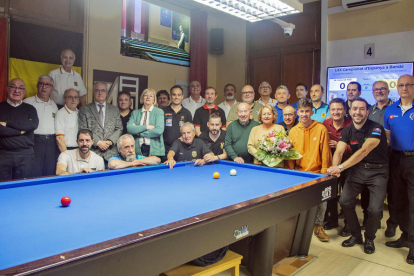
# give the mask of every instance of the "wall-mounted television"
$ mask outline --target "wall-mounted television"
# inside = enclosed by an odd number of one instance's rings
[[[372,86],[375,81],[382,80],[388,83],[390,91],[389,98],[395,101],[399,99],[399,97],[396,85],[399,77],[406,74],[413,75],[414,63],[412,62],[405,62],[403,63],[390,63],[384,64],[364,65],[333,67],[328,67],[327,74],[327,100],[328,104],[333,98],[341,98],[346,100],[346,92],[347,86],[350,82],[355,81],[361,83],[361,96],[371,104],[375,104],[375,100],[372,93]]]

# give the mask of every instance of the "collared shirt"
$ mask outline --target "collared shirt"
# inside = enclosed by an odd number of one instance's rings
[[[141,111],[142,115],[141,118],[140,125],[149,125],[149,121],[150,115],[154,107],[153,104],[148,111],[146,111],[144,107],[142,107]],[[148,145],[150,145],[151,138],[142,138],[142,137],[138,139],[141,147],[143,144]],[[147,115],[148,116],[145,116],[145,112],[147,112]],[[143,120],[146,119],[146,121]]]
[[[214,141],[210,138],[209,131],[205,132],[202,133],[199,137],[213,153],[215,155],[219,155],[223,154],[224,150],[224,144],[226,133],[226,131],[222,130],[221,130],[220,134],[216,141]]]
[[[275,106],[278,102],[276,99],[269,98],[268,104]],[[266,103],[263,102],[261,98],[258,98],[260,99],[255,102],[262,104],[263,105],[267,104]]]
[[[225,101],[219,104],[218,107],[219,107],[224,110],[226,116],[226,120],[228,118],[229,112],[231,108],[233,105],[237,105],[238,104],[237,100],[234,100],[234,102],[232,106],[231,106]]]
[[[295,121],[291,128],[289,129],[284,121],[283,120],[280,124],[279,122],[279,125],[283,126],[286,133],[286,135],[288,135],[291,129],[298,124],[299,121],[297,117],[296,116]]]
[[[7,104],[8,102],[11,106],[16,107],[20,106],[23,102],[24,101],[20,101],[20,103],[16,104],[15,104],[8,99],[7,100]]]
[[[203,106],[206,102],[206,100],[200,96],[200,97],[198,101],[194,101],[191,96],[190,97],[183,99],[182,103],[181,103],[183,107],[190,111],[190,112],[193,118],[195,113],[195,112],[199,107]]]
[[[58,160],[57,164],[62,164],[66,166],[66,171],[69,173],[79,173],[83,169],[87,168],[94,169],[97,171],[104,170],[105,168],[104,162],[103,158],[91,151],[89,155],[86,159],[82,159],[79,153],[79,149],[75,149],[71,150],[68,150],[60,154]]]
[[[194,138],[193,142],[189,145],[178,139],[174,142],[170,149],[171,151],[175,152],[174,159],[177,162],[190,161],[198,159],[202,159],[204,155],[210,153],[211,151],[205,144],[203,141],[197,138]]]
[[[363,163],[384,164],[388,164],[388,145],[386,135],[383,127],[378,123],[367,119],[364,125],[360,129],[356,129],[353,123],[349,126],[344,128],[341,133],[340,140],[345,143],[350,145],[353,153],[361,149],[366,139],[371,138],[380,139],[380,143],[365,157],[360,161]]]
[[[113,160],[118,160],[125,161],[125,159],[119,152],[118,154],[112,157],[108,160],[108,163],[112,161]],[[136,160],[142,159],[147,157],[144,156],[142,155],[136,155],[135,161]]]
[[[102,110],[103,114],[103,118],[102,127],[104,127],[105,120],[106,106],[107,102],[106,101],[101,105],[103,105]],[[95,103],[97,110],[99,116],[100,106],[101,104],[95,101],[94,103]]]
[[[398,101],[386,108],[384,116],[384,128],[389,131],[391,131],[391,147],[396,150],[401,151],[414,151],[414,109],[413,105],[407,110],[403,113],[401,106],[401,100]]]
[[[226,128],[226,117],[224,111],[215,104],[213,108],[211,108],[211,109],[207,107],[207,104],[204,104],[204,105],[196,110],[193,121],[194,125],[200,127],[200,131],[203,132],[208,131],[208,127],[207,124],[209,121],[209,117],[213,112],[221,117],[222,128]]]
[[[55,118],[55,124],[56,136],[60,136],[60,135],[64,136],[64,139],[67,147],[78,147],[77,140],[77,134],[79,129],[78,124],[78,108],[74,111],[70,110],[66,105],[58,111]]]
[[[322,123],[326,118],[326,117],[330,116],[329,105],[323,102],[321,102],[321,105],[317,108],[316,109],[313,105],[312,109],[314,113],[311,117],[312,120],[315,120]]]
[[[275,124],[279,124],[279,123],[283,122],[283,109],[279,108],[277,104],[276,103],[275,108],[277,112],[277,122],[276,120]],[[285,107],[289,105],[288,103]]]
[[[258,117],[259,112],[262,106],[261,104],[254,102],[250,109],[252,111],[251,115],[254,121],[259,122]],[[227,121],[234,121],[238,120],[237,111],[238,104],[234,104],[231,108],[228,116]]]
[[[372,106],[368,109],[370,113],[369,114],[368,118],[373,121],[380,123],[383,127],[384,125],[384,114],[387,107],[394,103],[390,98],[388,103],[389,104],[387,104],[381,108],[378,107],[377,104],[376,104]]]
[[[51,99],[56,103],[60,105],[64,105],[65,103],[63,97],[64,91],[71,88],[78,91],[80,97],[86,95],[86,90],[85,86],[81,77],[78,73],[73,70],[69,73],[65,71],[63,67],[53,70],[48,75],[53,78],[54,82],[54,90],[51,94]]]
[[[166,153],[170,150],[170,148],[174,141],[178,139],[181,135],[180,127],[186,122],[192,122],[192,116],[190,112],[186,108],[182,107],[177,113],[172,109],[171,105],[170,105],[163,108],[165,118],[164,120],[165,126],[163,135]]]
[[[53,100],[49,99],[48,102],[44,102],[36,95],[25,99],[24,102],[30,104],[35,107],[38,115],[39,120],[39,124],[38,128],[34,132],[34,134],[42,135],[46,135],[55,134],[55,116],[58,111],[58,108],[56,104]]]
[[[349,117],[345,117],[344,120],[344,124],[338,129],[337,130],[333,124],[333,119],[331,118],[325,120],[322,124],[327,128],[329,135],[329,139],[338,142],[340,139],[341,133],[344,128],[353,124],[353,120]],[[352,154],[352,150],[350,146],[351,145],[348,145],[344,153],[342,158],[342,162],[346,161]],[[331,148],[332,155],[334,155],[336,148]]]

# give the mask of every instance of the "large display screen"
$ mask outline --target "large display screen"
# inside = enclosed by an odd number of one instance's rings
[[[374,82],[377,81],[382,80],[388,83],[390,91],[389,98],[395,101],[399,99],[399,97],[396,85],[399,77],[406,74],[413,75],[413,62],[408,62],[406,63],[380,64],[372,65],[347,66],[345,67],[328,67],[327,78],[327,100],[328,104],[333,98],[341,98],[347,101],[346,94],[347,85],[351,82],[355,81],[361,84],[361,96],[371,104],[375,104],[375,100],[372,93],[372,87]]]

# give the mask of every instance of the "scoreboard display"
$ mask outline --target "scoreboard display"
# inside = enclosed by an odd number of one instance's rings
[[[373,83],[380,80],[387,82],[390,90],[389,98],[396,102],[399,98],[398,92],[396,87],[398,78],[404,74],[413,75],[413,62],[409,62],[407,63],[381,64],[373,65],[345,66],[347,67],[328,67],[327,74],[327,100],[328,104],[333,98],[341,98],[347,101],[346,93],[347,85],[351,82],[357,82],[361,84],[361,97],[367,100],[371,104],[375,104],[375,100],[372,93],[372,89]]]

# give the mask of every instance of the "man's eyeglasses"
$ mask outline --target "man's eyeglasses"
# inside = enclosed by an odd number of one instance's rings
[[[263,87],[259,87],[262,89],[270,89],[270,86],[261,86]]]
[[[378,93],[381,91],[381,92],[385,92],[389,90],[388,89],[384,87],[380,88],[377,88],[373,89],[373,92]]]
[[[398,86],[397,84],[397,88],[401,89],[405,87],[408,88],[412,88],[410,87],[414,86],[414,84],[399,84]]]
[[[254,94],[254,91],[245,91],[247,92],[243,92],[240,94],[245,95],[250,94]]]
[[[50,87],[54,86],[50,83],[38,82],[38,86],[42,86],[41,87],[43,86],[46,87]]]
[[[104,89],[99,90],[101,89],[95,89],[94,92],[97,93],[105,93],[108,91]]]
[[[9,86],[8,87],[12,90],[17,90],[22,91],[26,89],[23,87]]]
[[[282,115],[284,116],[282,117],[292,117],[295,115],[292,113],[287,113]]]
[[[66,96],[65,98],[69,99],[70,100],[77,100],[80,98],[77,96]]]

